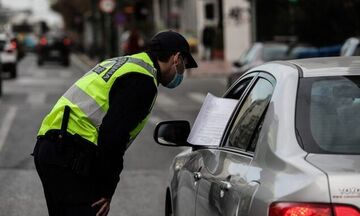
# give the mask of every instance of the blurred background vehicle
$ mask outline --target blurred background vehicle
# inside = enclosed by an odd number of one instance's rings
[[[253,46],[249,48],[249,50],[242,54],[239,60],[234,62],[234,66],[237,67],[250,68],[261,63],[274,60],[281,59],[285,58],[288,47],[285,43],[267,42],[258,42],[253,44]]]
[[[11,43],[14,44],[15,48],[16,46],[17,52],[17,61],[19,61],[25,56],[25,52],[23,44],[19,42],[19,40],[15,37],[14,36],[11,40]]]
[[[233,62],[232,72],[228,78],[228,86],[230,86],[246,71],[251,68],[261,64],[268,61],[285,59],[286,53],[289,47],[285,43],[269,42],[256,42],[246,51],[241,55],[238,61]]]
[[[4,72],[9,72],[11,78],[15,78],[17,75],[17,65],[18,57],[17,44],[15,41],[11,40],[9,36],[5,33],[0,33],[0,60],[3,73]]]
[[[229,87],[243,74],[249,69],[262,64],[266,62],[278,60],[284,60],[302,58],[308,55],[317,55],[318,49],[314,47],[308,45],[302,44],[294,44],[282,42],[256,42],[245,52],[240,56],[239,60],[233,62],[231,73],[228,77],[228,85]]]
[[[22,53],[35,51],[36,39],[35,33],[34,32],[34,28],[33,24],[25,22],[26,18],[27,17],[22,17],[23,21],[15,23],[11,23],[11,32],[17,37],[13,37],[17,40],[18,45],[20,46],[21,52],[19,55],[22,55]]]
[[[341,48],[341,56],[360,56],[360,37],[352,37],[347,39]]]
[[[247,51],[243,53],[238,61],[233,62],[232,72],[228,78],[228,85],[229,87],[243,74],[248,70],[254,67],[269,61],[281,60],[298,59],[307,58],[322,57],[339,56],[341,52],[343,45],[339,44],[331,45],[330,46],[316,47],[305,44],[288,43],[278,42],[257,42]],[[354,42],[350,45],[354,46]],[[356,48],[349,48],[354,49]]]
[[[61,63],[64,66],[69,66],[70,64],[70,52],[72,41],[64,34],[60,32],[49,32],[49,33],[42,35],[39,40],[37,47],[37,57],[38,55],[37,63],[39,66],[43,65],[45,61],[53,61]]]

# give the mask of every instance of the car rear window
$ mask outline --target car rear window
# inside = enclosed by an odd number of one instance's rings
[[[335,77],[301,78],[298,91],[296,115],[296,128],[299,142],[307,152],[313,153],[346,154],[360,154],[360,76],[339,76]]]

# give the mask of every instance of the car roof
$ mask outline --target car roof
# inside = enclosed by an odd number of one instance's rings
[[[329,76],[350,75],[360,75],[360,57],[335,57],[313,58],[307,59],[291,60],[286,61],[297,66],[301,71],[303,77]]]

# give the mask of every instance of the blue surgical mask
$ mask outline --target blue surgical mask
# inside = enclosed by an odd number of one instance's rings
[[[166,87],[171,89],[177,87],[181,83],[183,79],[183,75],[182,74],[178,74],[177,71],[174,77],[171,82],[166,85]]]
[[[180,65],[182,72],[182,74],[180,74],[178,73],[178,69],[177,67],[179,66],[175,66],[175,72],[176,72],[174,77],[171,82],[166,85],[166,87],[171,89],[177,87],[182,82],[183,78],[183,74],[185,67],[183,59],[181,62],[182,64]]]

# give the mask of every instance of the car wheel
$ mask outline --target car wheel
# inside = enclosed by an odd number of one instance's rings
[[[11,65],[9,72],[10,70],[10,78],[16,78],[17,76],[17,69],[16,64],[12,64],[14,65]]]
[[[173,210],[172,209],[172,205],[171,196],[169,191],[168,189],[166,193],[165,208],[165,216],[174,216]]]

